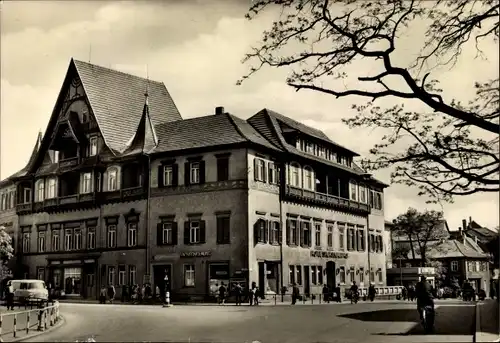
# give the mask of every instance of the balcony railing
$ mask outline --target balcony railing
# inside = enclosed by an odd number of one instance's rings
[[[286,195],[302,198],[330,205],[350,208],[365,211],[369,211],[369,205],[361,203],[329,194],[320,193],[309,190],[299,188],[287,185],[285,190]]]
[[[134,200],[144,195],[146,191],[143,186],[138,186],[115,191],[99,193],[95,192],[82,194],[67,195],[32,203],[18,204],[16,207],[16,213],[22,213],[34,211],[38,212],[50,210],[56,210],[67,205],[78,204],[84,205],[96,201],[110,201],[114,200],[121,201]]]
[[[69,169],[78,165],[80,161],[79,162],[79,157],[74,157],[65,159],[59,161],[59,168],[60,170]]]

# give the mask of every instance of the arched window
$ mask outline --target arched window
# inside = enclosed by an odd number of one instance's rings
[[[304,169],[304,188],[309,190],[313,190],[315,189],[314,180],[314,173],[311,167],[309,166],[305,166]]]
[[[107,191],[116,191],[118,188],[118,172],[117,168],[113,167],[111,168],[109,168],[107,172]]]
[[[300,176],[299,169],[300,171],[300,166],[298,163],[294,162],[290,164],[290,183],[291,185],[296,187],[300,187]]]

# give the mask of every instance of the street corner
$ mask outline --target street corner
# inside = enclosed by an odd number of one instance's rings
[[[47,326],[47,328],[41,330],[35,329],[37,330],[30,330],[27,334],[24,329],[18,329],[16,333],[16,337],[14,337],[12,332],[7,333],[1,336],[1,342],[22,342],[51,333],[55,331],[60,328],[66,324],[66,320],[64,316],[60,315],[57,321],[51,326]]]

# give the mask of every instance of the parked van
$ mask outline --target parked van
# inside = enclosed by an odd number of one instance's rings
[[[13,286],[14,294],[14,302],[20,303],[33,302],[48,300],[48,291],[44,281],[31,279],[24,280],[12,280],[8,282]]]

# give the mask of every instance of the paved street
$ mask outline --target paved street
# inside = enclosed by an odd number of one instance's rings
[[[83,341],[92,336],[97,342],[112,341],[157,341],[194,342],[285,342],[294,343],[317,342],[461,342],[473,342],[474,305],[461,302],[442,302],[437,309],[436,330],[435,335],[424,335],[418,322],[418,315],[415,304],[393,303],[372,303],[321,305],[239,307],[233,306],[177,306],[169,308],[162,308],[158,306],[107,305],[89,304],[61,304],[61,311],[67,322],[64,326],[54,331],[35,338],[30,341]]]

